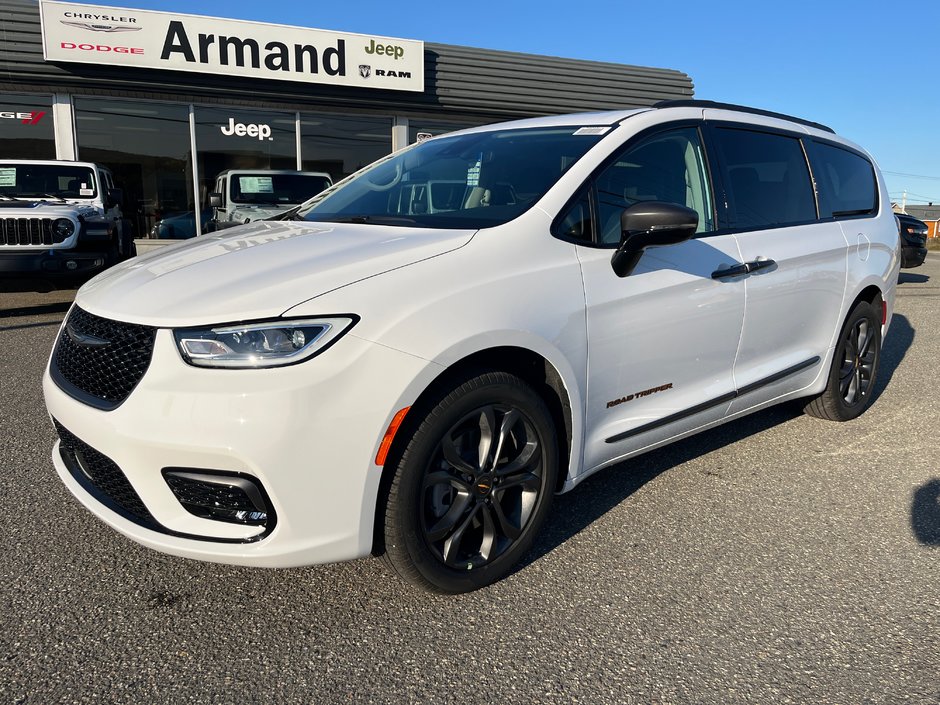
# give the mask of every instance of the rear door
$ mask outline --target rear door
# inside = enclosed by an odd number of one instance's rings
[[[822,370],[822,362],[837,332],[846,282],[846,241],[838,222],[819,219],[813,182],[803,141],[798,133],[738,123],[711,123],[708,135],[719,164],[724,197],[720,218],[737,239],[746,274],[719,278],[727,283],[744,280],[747,309],[733,372],[738,396],[732,404],[731,414],[809,385]]]

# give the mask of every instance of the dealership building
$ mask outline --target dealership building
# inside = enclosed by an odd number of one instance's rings
[[[428,136],[498,121],[542,115],[648,106],[663,100],[688,99],[694,94],[690,77],[678,71],[454,46],[420,41],[190,15],[59,2],[0,0],[0,159],[59,159],[97,162],[110,168],[124,192],[125,207],[139,237],[147,237],[161,220],[205,209],[216,175],[226,169],[298,169],[328,172],[335,181],[388,153]],[[174,229],[172,237],[191,237],[200,227],[201,218],[190,218],[191,226]]]

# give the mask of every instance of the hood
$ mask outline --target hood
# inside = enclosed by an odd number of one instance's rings
[[[282,206],[275,205],[265,206],[239,206],[231,214],[230,220],[242,223],[247,219],[251,221],[266,219],[280,214],[295,207],[299,204],[286,204]]]
[[[12,201],[0,201],[0,217],[64,217],[73,216],[92,217],[101,214],[101,210],[86,202],[80,203],[23,199]]]
[[[81,287],[75,303],[99,316],[161,327],[214,324],[275,317],[300,303],[351,283],[457,249],[470,241],[475,231],[392,227],[376,225],[319,223],[292,221],[260,221],[164,247],[111,268]],[[328,313],[356,313],[342,310]]]

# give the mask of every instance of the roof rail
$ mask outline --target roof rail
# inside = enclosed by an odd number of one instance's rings
[[[780,113],[754,108],[739,105],[706,100],[687,99],[685,100],[667,100],[658,102],[651,107],[656,108],[689,107],[709,108],[731,110],[781,119],[801,124],[834,134],[834,130],[826,125]]]

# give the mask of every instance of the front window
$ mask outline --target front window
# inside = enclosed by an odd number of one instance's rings
[[[93,171],[89,167],[55,164],[20,164],[0,162],[0,195],[17,198],[36,198],[82,200],[95,198],[98,193]]]
[[[330,185],[330,180],[326,175],[306,174],[275,174],[263,173],[242,173],[234,174],[231,179],[231,202],[241,204],[286,205],[294,205],[302,203],[322,191]]]
[[[473,229],[498,225],[512,220],[527,210],[582,156],[600,140],[606,129],[602,127],[587,128],[571,127],[512,129],[466,134],[426,141],[397,153],[366,168],[304,206],[297,215],[308,221],[354,222],[437,228]]]

